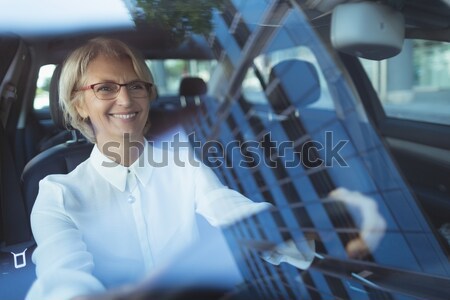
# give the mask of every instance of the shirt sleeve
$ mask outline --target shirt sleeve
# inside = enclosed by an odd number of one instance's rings
[[[196,167],[194,171],[195,185],[195,190],[196,212],[202,215],[212,226],[228,226],[240,220],[270,208],[272,205],[266,202],[254,202],[241,194],[223,185],[211,169],[200,163],[200,166]]]
[[[40,182],[39,192],[31,216],[31,224],[34,237],[38,246],[31,257],[36,265],[36,271],[37,279],[33,284],[27,295],[26,300],[44,299],[49,300],[59,300],[70,299],[74,297],[102,291],[105,289],[99,280],[92,275],[94,265],[92,255],[88,252],[80,231],[64,210],[63,187],[54,182],[45,179]]]

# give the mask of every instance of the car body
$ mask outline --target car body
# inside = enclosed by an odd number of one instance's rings
[[[191,248],[158,278],[150,277],[134,289],[92,296],[99,299],[164,297],[177,286],[182,286],[179,298],[195,295],[214,300],[227,293],[236,298],[285,299],[446,299],[450,293],[450,82],[450,3],[444,0],[340,1],[262,0],[190,1],[130,1],[116,2],[129,18],[117,17],[109,6],[81,5],[80,16],[92,21],[81,22],[53,17],[61,12],[70,13],[71,9],[41,3],[38,11],[48,11],[48,22],[34,19],[0,23],[1,38],[2,118],[5,134],[2,144],[2,191],[2,226],[2,266],[0,298],[18,299],[24,296],[34,277],[30,256],[34,246],[27,220],[33,201],[11,202],[22,193],[26,199],[31,188],[25,172],[34,164],[56,146],[72,139],[70,133],[54,126],[47,100],[51,74],[70,51],[90,38],[100,35],[119,38],[142,52],[155,77],[158,96],[151,109],[152,128],[147,139],[160,142],[177,133],[189,140],[198,157],[214,171],[224,184],[257,202],[265,201],[274,204],[274,209],[245,219],[218,232],[206,227],[205,232],[215,238],[196,247],[211,249],[209,253]],[[329,200],[329,193],[340,186],[370,197],[386,223],[376,247],[363,257],[351,258],[346,251],[346,244],[357,235],[363,221],[349,207]],[[287,261],[272,265],[261,258],[268,250],[281,252],[289,241],[300,247],[309,239],[314,239],[316,256],[311,266],[304,270]],[[207,83],[207,90],[191,81],[186,92],[180,86],[181,77],[198,77]],[[67,24],[67,28],[55,28],[55,24]],[[226,263],[219,266],[218,256]]]

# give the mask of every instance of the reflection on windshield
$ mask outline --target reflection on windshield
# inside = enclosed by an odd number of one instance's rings
[[[231,1],[222,15],[215,16],[215,37],[210,42],[214,47],[221,68],[230,73],[217,86],[210,89],[217,90],[216,99],[205,99],[202,104],[203,108],[193,113],[185,126],[204,142],[213,140],[222,145],[239,145],[237,150],[218,147],[216,173],[226,185],[241,192],[252,200],[272,203],[275,208],[236,223],[225,230],[225,234],[245,278],[262,298],[311,298],[322,296],[343,298],[378,297],[395,298],[400,294],[427,296],[426,284],[405,288],[407,281],[440,282],[438,276],[448,277],[450,270],[447,251],[430,225],[371,124],[353,90],[301,11],[274,4],[271,8],[257,1]],[[247,23],[244,17],[258,5],[264,12]],[[304,245],[314,240],[314,251],[301,252],[298,245]],[[238,165],[230,163],[237,159],[251,160],[248,164]],[[315,252],[312,265],[301,264],[311,258],[310,252]],[[258,47],[250,47],[246,42],[256,38]],[[281,26],[266,26],[274,23],[274,19],[282,19]],[[443,287],[438,285],[435,293],[442,295]],[[227,85],[231,90],[224,94],[222,85]],[[237,32],[231,24],[239,24],[241,30]]]
[[[220,9],[223,2],[222,0],[205,0],[188,2],[184,0],[158,1],[157,0],[137,0],[137,5],[132,8],[133,17],[137,26],[144,26],[148,24],[152,26],[162,27],[176,42],[180,43],[189,35],[195,33],[207,36],[213,28],[211,21],[212,19],[213,9]]]

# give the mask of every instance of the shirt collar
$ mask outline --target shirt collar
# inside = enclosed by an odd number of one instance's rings
[[[111,184],[122,192],[126,190],[127,176],[128,172],[133,172],[142,185],[146,185],[149,180],[153,170],[153,168],[149,162],[149,156],[152,152],[149,144],[146,140],[144,144],[144,149],[139,158],[129,167],[124,166],[116,163],[106,156],[98,149],[97,145],[94,146],[90,156],[90,161],[96,171],[106,180]]]
[[[142,185],[146,185],[148,182],[153,171],[154,167],[150,164],[151,156],[153,152],[153,147],[151,147],[149,143],[145,139],[144,148],[144,149],[140,156],[128,169],[133,173],[134,173]]]

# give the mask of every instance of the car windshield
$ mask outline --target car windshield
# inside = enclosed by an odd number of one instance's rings
[[[224,146],[239,140],[240,145],[253,141],[260,142],[270,135],[270,148],[258,148],[257,152],[230,153],[228,148],[223,149],[223,160],[213,162],[229,166],[230,160],[259,157],[263,162],[257,163],[252,159],[249,168],[233,164],[233,168],[214,168],[220,178],[230,186],[251,198],[272,202],[277,208],[272,213],[249,219],[225,231],[234,255],[242,261],[240,267],[245,277],[264,298],[309,298],[319,294],[324,298],[329,293],[341,299],[368,297],[401,297],[406,293],[426,293],[424,284],[405,291],[408,281],[433,283],[441,276],[448,276],[450,270],[448,237],[445,233],[446,220],[429,214],[410,191],[365,113],[361,101],[327,47],[301,11],[288,6],[267,4],[257,1],[236,1],[220,14],[214,14],[215,33],[213,43],[220,67],[209,82],[220,104],[209,103],[207,114],[199,115],[200,123],[207,125],[208,131],[194,129],[196,136],[205,141],[217,140]],[[344,245],[354,234],[353,227],[358,221],[323,198],[337,186],[363,192],[373,198],[387,223],[387,228],[378,247],[367,258],[349,261]],[[316,243],[316,250],[324,260],[305,272],[289,266],[271,267],[259,258],[257,245],[253,248],[242,241],[277,241],[281,244],[292,239],[298,244],[312,235]],[[332,156],[333,149],[339,149],[339,157]],[[309,161],[295,156],[309,154]],[[310,77],[316,72],[318,77],[314,80]],[[292,142],[286,147],[285,141]]]

